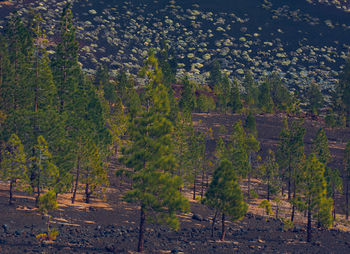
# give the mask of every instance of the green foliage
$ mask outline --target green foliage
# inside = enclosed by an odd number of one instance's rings
[[[272,113],[273,112],[274,104],[271,95],[271,86],[270,81],[266,78],[264,82],[260,85],[259,90],[259,95],[258,99],[259,101],[258,105],[261,110],[268,113]]]
[[[64,7],[62,14],[60,24],[60,39],[57,45],[56,49],[56,53],[52,64],[52,68],[56,85],[57,86],[59,102],[59,112],[61,113],[67,109],[71,107],[71,105],[75,100],[72,96],[76,88],[77,88],[80,77],[80,67],[78,63],[78,50],[79,46],[76,40],[75,35],[76,30],[73,24],[73,16],[70,3]]]
[[[271,91],[271,97],[274,105],[277,109],[288,112],[291,111],[293,100],[293,99],[290,93],[285,85],[282,81],[278,74],[274,72],[269,76],[268,81],[270,83]]]
[[[242,192],[238,183],[232,163],[227,160],[223,160],[218,167],[214,172],[213,178],[207,191],[204,198],[203,203],[216,210],[226,214],[234,221],[241,219],[244,216],[248,209],[248,205],[244,201]]]
[[[180,177],[171,174],[167,172],[159,172],[148,169],[144,169],[137,172],[133,177],[134,189],[130,191],[125,195],[124,200],[128,202],[135,202],[140,203],[143,209],[150,213],[148,218],[151,222],[156,223],[165,224],[176,230],[179,228],[179,223],[175,212],[184,212],[189,210],[189,204],[179,191],[182,186],[182,181]]]
[[[294,223],[290,220],[286,218],[281,218],[283,225],[283,229],[284,231],[288,231],[294,228]]]
[[[323,106],[324,102],[324,99],[319,87],[318,86],[316,83],[312,83],[309,87],[306,92],[306,98],[308,102],[308,110],[317,115],[319,113],[319,109]]]
[[[334,128],[336,125],[336,117],[332,109],[331,108],[325,117],[325,122],[327,127],[330,128]]]
[[[32,167],[30,168],[32,185],[37,188],[36,193],[37,191],[37,199],[39,198],[41,193],[42,189],[46,188],[50,190],[54,189],[58,179],[59,175],[59,171],[57,167],[53,164],[52,159],[52,155],[49,151],[48,145],[43,136],[38,136],[37,143],[34,147],[34,155],[30,159]]]
[[[39,211],[45,214],[47,214],[52,211],[57,209],[58,207],[57,199],[56,198],[56,193],[53,191],[55,190],[49,190],[44,194],[39,197],[38,203]]]
[[[2,155],[1,162],[1,179],[4,181],[15,181],[20,180],[26,182],[27,177],[26,156],[23,145],[22,145],[21,141],[16,134],[12,134],[6,145]]]
[[[308,240],[312,239],[311,238],[311,216],[315,216],[322,225],[327,227],[331,224],[332,218],[331,214],[333,201],[331,198],[327,198],[326,187],[326,181],[324,175],[325,168],[323,164],[319,161],[315,154],[311,153],[306,162],[303,173],[302,178],[303,179],[301,191],[304,198],[300,200],[303,205],[307,210],[309,214],[308,219]]]
[[[241,111],[243,107],[240,95],[240,93],[238,85],[238,81],[235,79],[232,87],[230,93],[230,98],[229,105],[231,106],[232,110],[233,113],[237,113],[241,112]]]
[[[275,159],[275,155],[273,151],[269,149],[268,154],[268,155],[264,162],[264,164],[261,171],[261,175],[264,181],[267,185],[267,200],[270,200],[270,194],[273,194],[277,192],[280,185],[279,171],[279,167]]]
[[[211,88],[215,88],[213,87],[220,85],[222,81],[222,74],[220,68],[220,62],[219,64],[218,60],[216,60],[212,62],[210,69],[209,84]]]
[[[247,132],[252,134],[256,137],[257,136],[256,121],[254,114],[250,111],[249,112],[245,122],[245,126],[244,126],[247,131]]]
[[[250,167],[248,156],[246,140],[246,135],[243,128],[242,123],[240,120],[235,123],[233,127],[233,131],[231,135],[230,140],[228,144],[228,158],[231,162],[236,174],[240,177],[246,177],[251,168]]]
[[[207,96],[205,93],[201,93],[198,98],[197,101],[197,110],[200,112],[208,112],[214,110],[216,106],[214,100],[211,96]]]
[[[20,140],[16,134],[12,134],[6,145],[1,158],[0,163],[0,179],[5,182],[10,181],[10,191],[9,195],[10,195],[9,203],[12,204],[12,187],[18,184],[22,187],[29,182],[28,173],[26,165],[26,155],[24,151],[24,148]]]
[[[267,215],[273,214],[272,213],[272,208],[270,202],[266,199],[264,199],[259,205],[259,207],[264,209],[264,211],[266,214]]]
[[[145,99],[148,105],[145,110],[141,112],[139,116],[133,119],[129,129],[129,133],[132,143],[123,151],[124,155],[121,161],[128,167],[133,169],[133,189],[125,195],[125,200],[129,202],[135,202],[141,205],[141,216],[140,225],[143,223],[143,216],[147,216],[157,222],[167,224],[174,228],[178,228],[178,221],[175,212],[187,210],[189,206],[188,202],[179,191],[183,184],[182,179],[178,176],[174,175],[175,168],[174,145],[173,137],[174,127],[172,123],[169,119],[170,109],[170,105],[166,88],[161,82],[161,78],[162,74],[154,54],[151,53],[146,61],[141,73],[144,77],[148,77],[149,82],[146,88],[147,93]],[[143,246],[141,237],[138,244]],[[140,226],[140,236],[144,229]]]
[[[346,122],[347,126],[349,126],[350,120],[350,56],[348,56],[344,67],[340,75],[339,82],[336,86],[336,88],[332,98],[333,102],[334,111],[338,113],[339,116],[344,115],[346,118]]]
[[[245,101],[249,108],[254,107],[258,104],[258,102],[259,90],[255,81],[253,77],[251,72],[248,69],[245,73],[244,79],[243,82],[243,86],[245,89]]]
[[[195,86],[193,82],[189,80],[187,76],[186,75],[183,81],[183,85],[184,85],[183,89],[179,103],[180,108],[185,112],[189,112],[187,113],[193,112],[196,107],[196,103]]]
[[[320,161],[322,163],[326,166],[330,161],[331,160],[331,156],[328,143],[328,139],[323,129],[321,128],[320,128],[317,133],[315,138],[313,141],[313,151],[316,155]]]

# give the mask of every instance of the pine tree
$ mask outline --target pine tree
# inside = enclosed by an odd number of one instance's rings
[[[250,173],[250,167],[248,155],[247,150],[247,145],[246,134],[243,128],[242,123],[240,120],[234,124],[233,129],[228,146],[228,158],[232,164],[233,167],[238,177],[242,178],[247,177],[248,173],[249,171]]]
[[[308,102],[308,107],[309,111],[316,115],[319,113],[319,109],[323,106],[324,102],[324,99],[319,87],[318,86],[316,83],[312,83],[306,92],[306,98]]]
[[[220,63],[217,61],[219,60],[216,60],[212,62],[210,70],[209,83],[210,88],[214,90],[215,86],[220,86],[222,81],[222,74],[220,68]]]
[[[325,176],[327,184],[327,197],[332,198],[333,202],[333,212],[332,210],[333,217],[333,221],[335,221],[336,217],[336,205],[335,201],[336,201],[335,197],[336,193],[342,193],[343,185],[343,181],[340,175],[340,173],[338,169],[333,169],[329,167],[326,167],[325,172]]]
[[[333,97],[333,101],[334,111],[338,113],[341,117],[341,115],[345,115],[346,119],[346,124],[348,128],[350,125],[350,56],[348,56],[344,67],[340,75],[339,83],[337,84],[335,93],[334,93]]]
[[[48,149],[48,145],[45,139],[40,135],[37,140],[37,143],[34,148],[34,155],[29,159],[33,165],[32,170],[34,170],[34,178],[32,179],[35,184],[36,190],[36,205],[38,203],[41,193],[44,188],[46,189],[53,190],[57,181],[58,176],[59,178],[59,171],[57,167],[52,163],[52,155]]]
[[[185,185],[191,186],[193,182],[193,168],[191,167],[192,157],[190,150],[191,133],[193,133],[192,118],[192,114],[183,112],[178,118],[179,120],[175,126],[175,130],[173,134],[173,137],[175,149],[174,148],[176,167],[176,174],[183,179]]]
[[[56,53],[52,64],[54,77],[58,92],[59,104],[59,112],[62,113],[73,103],[74,99],[72,95],[78,84],[80,76],[80,67],[78,63],[78,43],[75,38],[75,28],[73,22],[73,16],[70,3],[64,7],[62,14],[60,24],[60,39],[56,49]]]
[[[139,117],[133,119],[129,132],[132,142],[131,146],[124,150],[124,156],[122,160],[128,167],[133,168],[133,189],[125,195],[125,200],[129,202],[137,202],[140,206],[140,224],[138,250],[140,252],[144,251],[144,237],[146,217],[158,223],[168,224],[173,228],[177,229],[179,225],[176,215],[176,211],[184,211],[188,209],[188,201],[181,195],[180,190],[183,184],[181,178],[175,175],[175,164],[172,135],[174,130],[172,123],[169,119],[170,108],[167,90],[161,82],[161,71],[158,67],[157,59],[151,53],[142,71],[144,76],[148,78],[146,101],[146,109],[140,113]]]
[[[257,137],[256,120],[255,116],[254,115],[252,112],[253,111],[249,111],[248,115],[245,122],[245,126],[244,126],[248,133],[249,133],[255,136],[256,137]]]
[[[192,113],[196,107],[196,102],[195,87],[194,83],[189,80],[187,76],[186,75],[183,81],[183,89],[179,103],[179,105],[183,112]]]
[[[20,140],[16,134],[12,134],[10,138],[6,144],[0,163],[1,167],[1,173],[0,171],[1,180],[10,182],[9,195],[9,204],[12,205],[13,188],[18,184],[22,185],[28,183],[29,181],[27,173],[26,160],[26,155],[24,151],[24,148]]]
[[[230,92],[230,100],[229,105],[231,106],[233,114],[234,113],[238,113],[242,110],[243,106],[241,101],[240,92],[238,87],[238,83],[237,79],[234,79],[233,85]]]
[[[85,202],[90,204],[90,198],[92,194],[98,193],[102,193],[109,184],[107,173],[107,166],[103,159],[101,152],[95,144],[87,143],[86,146],[86,155],[82,163],[81,168],[82,168],[81,172],[82,176],[81,179],[81,183],[85,185]]]
[[[270,81],[266,78],[264,82],[260,85],[259,90],[258,105],[261,110],[268,113],[272,113],[273,111],[274,106],[273,101],[271,95],[271,86]]]
[[[235,170],[230,162],[226,160],[223,160],[218,168],[214,172],[213,178],[207,191],[204,198],[203,203],[216,211],[215,215],[213,219],[212,228],[212,236],[216,217],[218,212],[222,213],[222,225],[221,240],[224,241],[226,232],[225,224],[226,214],[232,221],[236,221],[242,218],[248,209],[248,205],[244,202],[242,192],[238,183],[236,175]]]
[[[267,157],[265,160],[262,172],[262,176],[266,184],[267,190],[267,200],[270,201],[271,194],[276,192],[278,188],[280,182],[279,175],[279,167],[276,161],[274,152],[273,151],[269,149]]]
[[[315,138],[313,142],[313,151],[316,155],[322,164],[323,163],[326,167],[329,162],[330,162],[331,158],[331,156],[328,143],[328,139],[323,129],[321,128],[320,128],[317,133]]]
[[[271,96],[274,106],[280,110],[290,112],[292,107],[293,99],[290,93],[285,85],[277,73],[274,72],[269,76],[268,81],[270,83],[271,89]]]
[[[245,139],[246,146],[246,150],[248,155],[248,160],[249,164],[247,176],[248,176],[248,198],[250,198],[250,188],[251,178],[253,174],[255,167],[254,169],[253,160],[254,156],[260,149],[260,144],[258,140],[252,134],[248,134]]]
[[[215,91],[217,98],[217,107],[222,111],[226,113],[230,101],[230,97],[231,83],[226,73],[222,78],[222,82],[217,86],[216,87]]]
[[[192,170],[193,191],[193,200],[197,199],[196,198],[196,190],[197,192],[196,180],[198,175],[202,169],[203,165],[203,162],[205,154],[205,138],[203,133],[197,132],[192,129],[192,132],[190,138],[189,153],[191,154],[190,163]]]
[[[280,133],[279,138],[280,139],[277,147],[276,156],[276,160],[279,166],[279,174],[282,181],[281,185],[281,189],[282,195],[283,197],[284,192],[284,188],[283,184],[284,180],[286,180],[288,176],[288,172],[290,161],[290,153],[289,140],[290,132],[288,124],[287,118],[284,118],[283,123],[283,127]]]
[[[248,106],[249,108],[254,107],[258,104],[258,99],[259,91],[255,81],[254,80],[254,79],[251,72],[248,69],[245,73],[244,79],[243,82],[243,86],[245,89],[245,102]]]
[[[307,224],[307,241],[310,242],[312,238],[311,231],[312,230],[311,219],[313,215],[319,215],[319,213],[328,213],[325,211],[330,211],[331,205],[327,199],[326,192],[326,182],[324,177],[324,173],[325,169],[323,164],[318,160],[315,154],[310,154],[306,162],[305,167],[303,173],[303,184],[302,191],[304,196],[301,200],[307,210],[307,215],[308,219]]]

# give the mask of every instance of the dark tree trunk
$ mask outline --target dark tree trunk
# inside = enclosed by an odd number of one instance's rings
[[[277,203],[276,206],[276,219],[278,219],[279,207]]]
[[[90,203],[91,190],[90,192],[89,189],[89,185],[87,182],[85,188],[85,192],[86,200],[85,198],[86,203]]]
[[[72,198],[72,204],[74,204],[76,196],[77,189],[78,187],[79,180],[80,168],[79,170],[80,164],[79,166],[80,162],[80,158],[78,156],[77,161],[76,176],[74,188]]]
[[[204,171],[202,171],[202,175],[201,188],[201,199],[203,199],[204,191],[204,174],[205,176]]]
[[[222,228],[221,241],[224,241],[225,239],[226,230],[225,227],[225,213],[223,213],[222,216]]]
[[[288,185],[288,200],[292,199],[291,198],[291,167],[289,162],[288,172],[289,170]]]
[[[250,193],[250,188],[251,176],[249,171],[248,176],[248,199],[250,199],[251,198]]]
[[[336,218],[336,210],[335,205],[336,207],[335,198],[335,189],[333,185],[332,195],[333,203],[333,209],[332,213],[333,217],[333,225],[334,227],[334,222]]]
[[[193,189],[193,200],[197,199],[196,198],[196,175],[194,176]]]
[[[309,206],[308,210],[308,214],[307,229],[307,242],[311,242],[311,237],[312,239],[311,232],[311,217],[310,200],[308,206]]]
[[[10,180],[10,184],[9,195],[9,205],[12,205],[13,204],[12,200],[13,194],[13,185],[14,181],[12,180]]]
[[[144,250],[144,239],[145,225],[146,217],[144,209],[142,205],[141,204],[140,217],[140,222],[139,235],[138,248],[138,252],[141,252],[141,254]]]
[[[270,182],[268,179],[267,188],[267,200],[270,201]]]
[[[36,202],[36,206],[38,206],[38,204],[40,196],[40,186],[41,178],[40,180],[41,176],[41,171],[39,166],[38,168],[37,183],[37,194],[35,204]]]
[[[349,214],[349,180],[347,180],[346,187],[346,194],[345,192],[346,196],[346,220],[348,220]]]
[[[216,211],[214,216],[212,220],[211,231],[211,237],[215,236],[214,235],[214,228],[218,212],[219,211]]]
[[[292,223],[294,221],[295,211],[295,205],[293,201],[292,210],[291,219]],[[295,201],[296,195],[296,185],[294,180],[293,188],[294,186],[293,191],[293,198]]]

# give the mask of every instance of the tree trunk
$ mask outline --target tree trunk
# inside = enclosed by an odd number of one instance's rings
[[[11,178],[10,182],[9,197],[9,205],[12,205],[13,204],[12,200],[13,192],[13,182],[14,182]]]
[[[267,188],[267,200],[270,201],[270,182],[268,179]]]
[[[194,176],[193,189],[193,200],[197,199],[196,198],[196,175]]]
[[[225,229],[225,213],[223,213],[222,216],[222,228],[221,241],[224,241],[225,239],[226,230]]]
[[[278,219],[279,207],[277,203],[276,206],[276,219]]]
[[[85,199],[86,203],[90,203],[90,198],[91,192],[89,192],[89,185],[90,184],[86,183],[85,189],[86,201]]]
[[[346,194],[345,192],[346,196],[346,220],[348,220],[349,214],[349,180],[347,180],[346,187],[347,185],[346,190]]]
[[[37,194],[35,204],[36,202],[36,206],[38,206],[38,204],[40,196],[40,186],[41,170],[39,166],[38,168],[37,183]]]
[[[250,188],[251,176],[249,171],[248,176],[248,199],[252,198],[250,196]]]
[[[333,202],[333,209],[332,213],[333,217],[333,221],[332,223],[334,227],[334,222],[336,218],[336,210],[335,205],[336,207],[335,198],[335,189],[333,184],[332,196]]]
[[[308,210],[308,214],[307,229],[307,242],[311,242],[311,237],[312,239],[311,232],[311,216],[310,199],[308,203],[308,207],[309,205]]]
[[[218,212],[219,211],[216,211],[214,216],[212,220],[211,231],[211,237],[214,237],[214,227],[216,220]]]
[[[295,205],[293,201],[292,210],[291,219],[292,223],[294,221],[295,211]],[[295,201],[296,195],[296,184],[294,179],[293,190],[293,198]]]
[[[288,182],[288,200],[292,199],[291,198],[291,168],[290,163],[289,161],[289,165],[288,169],[289,173]]]
[[[138,252],[141,252],[141,254],[144,250],[144,239],[145,225],[146,217],[143,206],[141,204],[140,217],[140,222],[139,235],[138,248]]]
[[[72,204],[74,204],[76,196],[77,188],[78,188],[79,178],[80,171],[79,166],[80,168],[79,162],[80,164],[80,159],[78,156],[77,161],[77,163],[76,176],[74,189],[72,197]]]
[[[203,199],[204,191],[204,171],[203,169],[202,174],[201,189],[201,199]]]

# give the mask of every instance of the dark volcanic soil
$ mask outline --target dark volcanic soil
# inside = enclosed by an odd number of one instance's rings
[[[0,182],[0,253],[134,253],[137,247],[139,214],[136,206],[127,204],[121,201],[121,195],[129,188],[130,184],[126,182],[121,182],[111,173],[111,185],[107,192],[105,200],[93,199],[89,206],[81,202],[83,196],[78,196],[78,202],[73,206],[69,204],[69,195],[59,198],[60,206],[59,210],[52,213],[53,225],[61,232],[56,241],[49,243],[39,243],[34,236],[47,231],[46,218],[39,214],[34,207],[34,199],[17,191],[15,205],[11,206],[7,204],[8,200],[7,185]],[[234,223],[228,223],[228,230],[225,242],[219,242],[221,224],[217,223],[214,239],[210,234],[210,221],[214,212],[195,202],[191,202],[191,213],[180,215],[181,223],[181,229],[177,232],[169,231],[169,229],[148,224],[145,245],[146,253],[237,253],[350,253],[350,233],[343,232],[335,229],[325,230],[314,230],[312,243],[305,243],[306,235],[305,226],[301,224],[288,231],[284,231],[282,222],[271,217],[262,217],[260,211],[252,209],[241,221]],[[264,146],[274,146],[278,137],[281,118],[260,116],[257,118],[260,140]],[[195,114],[195,120],[202,119],[202,129],[207,124],[225,123],[229,127],[237,117],[231,116]],[[340,130],[328,132],[337,143],[349,137],[349,132]],[[315,123],[306,121],[308,132],[306,140],[314,135],[313,127]],[[338,154],[337,150],[332,149],[332,153]],[[304,216],[298,214],[299,221]],[[251,199],[250,204],[257,202]],[[340,157],[342,145],[339,150]]]

